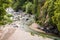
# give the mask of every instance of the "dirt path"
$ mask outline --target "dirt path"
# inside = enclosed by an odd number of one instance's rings
[[[0,40],[6,40],[14,33],[16,29],[14,28],[6,28],[5,31],[2,32]]]
[[[24,30],[17,29],[12,36],[10,36],[8,40],[54,40],[49,38],[43,38],[42,36],[38,37],[37,35],[32,36],[29,32],[22,31]]]

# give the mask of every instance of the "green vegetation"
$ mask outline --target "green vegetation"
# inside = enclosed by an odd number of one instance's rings
[[[54,4],[56,5],[54,5],[55,11],[54,12],[54,16],[52,16],[53,23],[55,23],[56,24],[59,31],[60,31],[60,0],[56,0]]]
[[[27,13],[31,13],[35,15],[36,17],[36,22],[40,24],[41,26],[45,26],[46,24],[54,26],[52,25],[56,25],[59,31],[60,31],[60,7],[59,9],[60,5],[60,0],[14,0],[13,3],[15,5],[11,6],[14,7],[12,8],[18,11],[20,9],[21,9]]]
[[[10,18],[11,15],[10,14],[8,15],[5,10],[6,8],[10,6],[16,11],[18,11],[20,9],[26,12],[27,13],[36,15],[35,16],[36,22],[42,26],[43,26],[47,25],[45,24],[50,25],[54,26],[54,24],[56,28],[56,25],[58,29],[60,32],[60,0],[7,0],[3,1],[5,0],[0,0],[0,25],[3,24],[5,24],[9,22],[10,20],[9,16]],[[48,27],[49,27],[50,26],[48,26]]]
[[[0,25],[6,24],[7,22],[11,21],[8,16],[5,10],[7,7],[11,6],[11,2],[13,1],[9,0],[0,0]]]

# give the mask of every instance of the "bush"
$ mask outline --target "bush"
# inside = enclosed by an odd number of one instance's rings
[[[55,5],[54,9],[55,7],[54,16],[52,17],[53,23],[55,23],[56,24],[59,31],[60,31],[60,0],[56,0],[54,3]]]
[[[11,6],[12,0],[7,0],[3,1],[5,0],[0,0],[0,26],[2,24],[6,24],[6,22],[8,19],[6,21],[4,16],[6,16],[6,18],[10,18],[5,14],[7,14],[5,10],[7,7]]]

